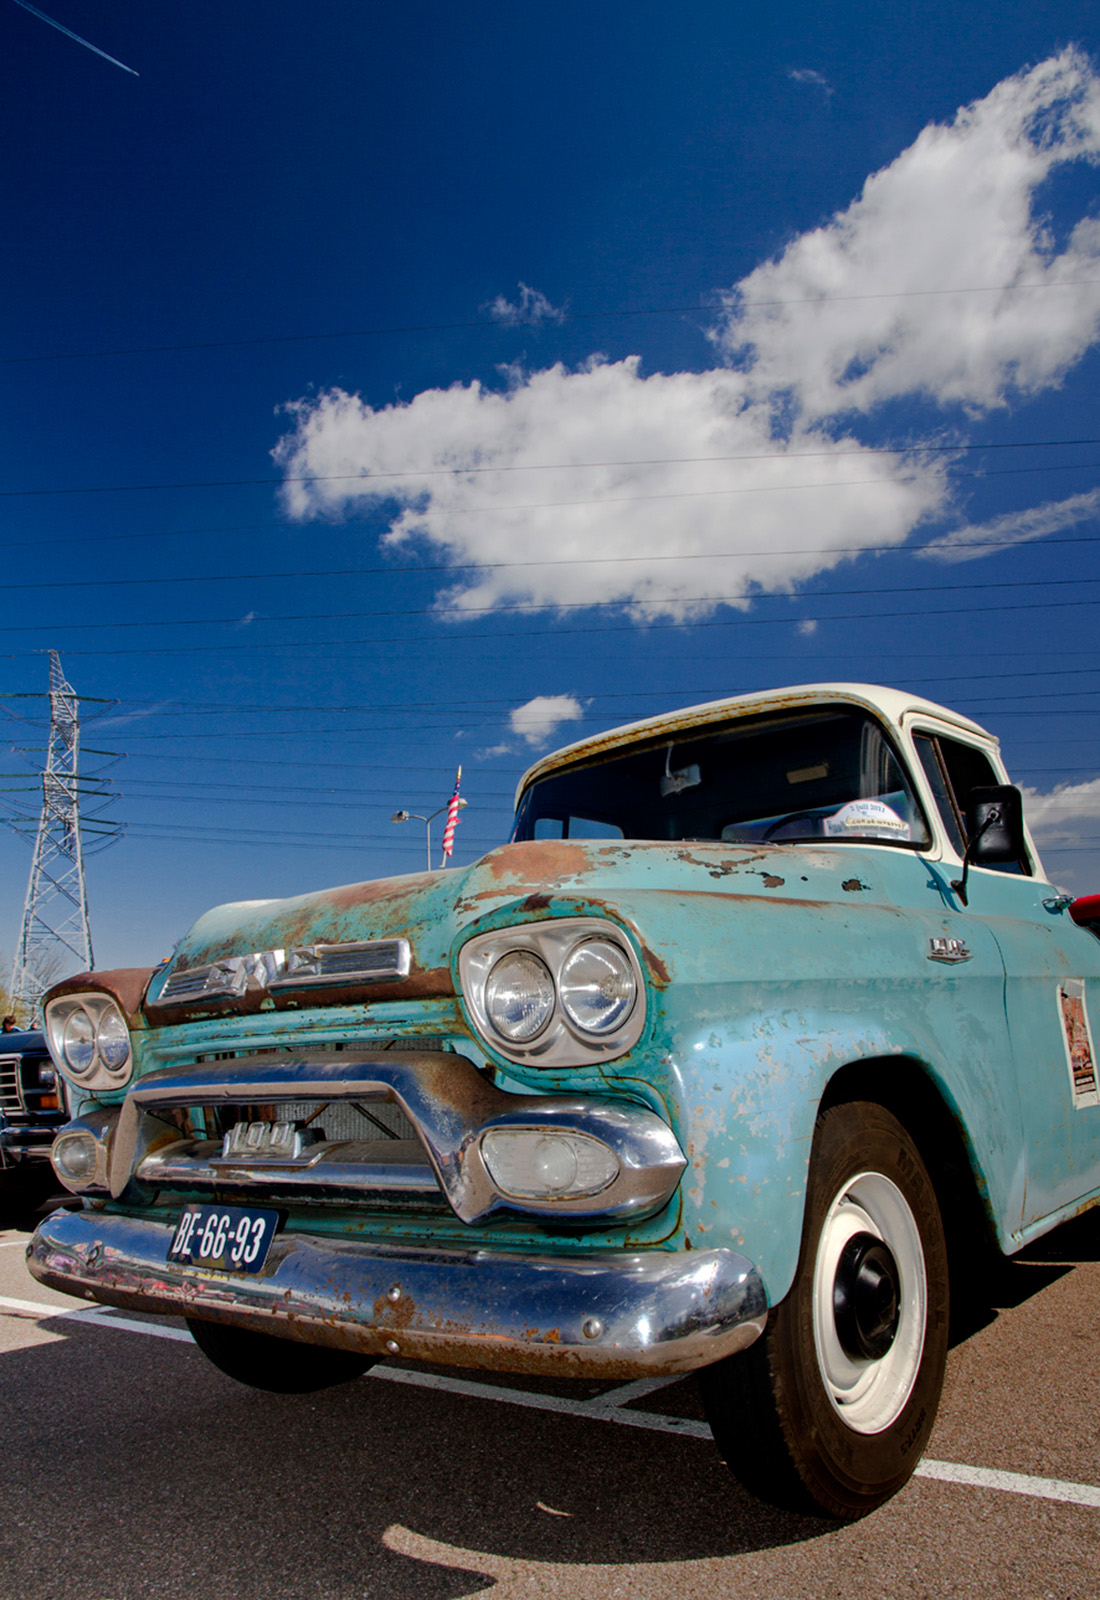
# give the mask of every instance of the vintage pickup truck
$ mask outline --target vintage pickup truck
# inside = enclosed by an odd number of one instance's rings
[[[676,712],[593,737],[541,760],[520,781],[513,839],[468,867],[345,886],[291,899],[225,905],[202,917],[160,968],[86,973],[54,987],[44,1008],[52,1053],[71,1088],[73,1116],[52,1149],[57,1177],[86,1204],[43,1221],[28,1256],[42,1283],[116,1307],[180,1315],[216,1366],[258,1388],[300,1392],[353,1378],[386,1356],[516,1372],[616,1379],[699,1370],[711,1429],[733,1472],[758,1496],[847,1519],[869,1511],[905,1483],[930,1436],[945,1370],[951,1285],[970,1285],[989,1245],[1009,1254],[1100,1198],[1100,1095],[1091,1027],[1100,994],[1099,904],[1072,900],[1047,882],[992,737],[966,718],[899,691],[839,683],[749,695]]]

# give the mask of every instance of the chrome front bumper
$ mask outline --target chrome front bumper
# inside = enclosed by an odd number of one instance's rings
[[[88,1210],[55,1212],[40,1225],[27,1252],[30,1272],[48,1287],[124,1309],[202,1318],[316,1344],[453,1365],[521,1372],[624,1378],[689,1371],[746,1348],[762,1333],[768,1309],[762,1283],[752,1263],[730,1250],[601,1254],[578,1257],[520,1256],[474,1248],[426,1249],[289,1232],[278,1235],[260,1275],[237,1277],[167,1261],[175,1223]]]

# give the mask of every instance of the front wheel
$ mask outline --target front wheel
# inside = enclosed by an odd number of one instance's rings
[[[709,1425],[735,1476],[758,1497],[789,1508],[848,1519],[866,1514],[899,1490],[914,1470],[931,1432],[942,1387],[948,1342],[948,1270],[943,1226],[931,1180],[912,1140],[894,1116],[873,1102],[856,1102],[832,1107],[819,1116],[810,1164],[800,1261],[791,1292],[772,1312],[764,1335],[748,1350],[700,1373]]]
[[[188,1317],[187,1325],[197,1346],[219,1370],[242,1384],[275,1393],[304,1394],[353,1380],[367,1371],[374,1363],[374,1358],[342,1350],[302,1343],[247,1329]]]

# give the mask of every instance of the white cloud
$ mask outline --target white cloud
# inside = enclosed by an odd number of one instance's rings
[[[567,723],[580,720],[583,715],[583,707],[577,699],[570,695],[538,696],[511,712],[509,719],[513,733],[523,738],[530,746],[535,747],[548,742],[560,727]]]
[[[800,84],[810,84],[821,88],[827,100],[831,97],[834,91],[826,78],[819,72],[813,69],[805,68],[790,68],[787,75],[790,79]]]
[[[947,126],[930,126],[893,164],[871,177],[853,206],[744,279],[729,296],[712,338],[722,364],[702,373],[643,374],[638,357],[612,362],[595,355],[578,369],[510,370],[502,389],[460,384],[377,409],[338,388],[290,408],[295,423],[274,454],[286,473],[284,504],[296,518],[340,515],[355,507],[393,505],[387,545],[426,545],[460,565],[485,564],[439,595],[439,606],[461,615],[504,606],[624,605],[635,618],[700,615],[722,602],[746,607],[757,588],[789,591],[846,560],[834,551],[903,544],[916,527],[949,509],[948,456],[886,455],[863,447],[837,421],[903,396],[923,395],[940,406],[973,414],[1057,383],[1100,333],[1100,221],[1081,219],[1058,254],[1035,209],[1036,188],[1061,164],[1100,158],[1100,83],[1082,54],[1069,50],[1000,85]],[[518,307],[500,298],[501,315],[530,312],[541,295],[522,286]],[[961,292],[1015,284],[1048,285],[1043,291]]]
[[[1083,783],[1058,785],[1052,790],[1045,793],[1030,787],[1023,787],[1025,816],[1041,852],[1046,845],[1079,845],[1086,849],[1086,841],[1081,839],[1082,829],[1095,831],[1100,825],[1100,777]]]
[[[583,705],[572,695],[539,695],[511,711],[508,718],[513,737],[475,752],[476,759],[485,760],[515,753],[517,746],[514,739],[520,739],[532,748],[547,744],[561,726],[582,719]]]
[[[1083,894],[1095,893],[1100,879],[1100,851],[1096,842],[1100,834],[1100,781],[1100,777],[1081,783],[1064,783],[1046,792],[1023,786],[1025,814],[1039,851],[1044,857],[1044,865],[1053,882],[1072,893]]]
[[[1074,227],[1064,250],[1056,252],[1043,218],[1034,209],[1035,191],[1052,172],[1069,161],[1100,159],[1100,83],[1085,56],[1069,48],[1033,69],[1003,81],[984,99],[960,110],[951,125],[930,125],[894,163],[869,178],[858,200],[827,224],[801,236],[775,261],[763,265],[740,283],[726,301],[727,322],[716,335],[722,350],[747,362],[755,394],[788,393],[803,416],[818,419],[915,394],[978,411],[1001,405],[1012,392],[1030,394],[1058,382],[1100,333],[1100,220],[1085,217]]]
[[[493,319],[509,325],[526,324],[536,324],[547,321],[561,322],[566,314],[563,309],[555,307],[545,295],[521,282],[517,285],[520,291],[518,302],[510,302],[502,295],[497,295],[486,308]]]
[[[977,559],[1001,549],[1042,538],[1100,515],[1100,488],[1065,499],[997,517],[983,524],[961,527],[931,542],[919,552],[922,557],[954,563]]]
[[[169,708],[171,701],[161,701],[130,711],[96,720],[96,730],[115,729],[129,725],[135,722],[158,716]]]
[[[862,450],[854,439],[797,429],[785,443],[774,438],[769,408],[746,403],[743,376],[727,370],[642,377],[637,357],[614,363],[594,360],[577,372],[555,365],[500,393],[474,384],[421,393],[408,403],[373,410],[359,398],[336,390],[298,408],[298,425],[279,455],[292,477],[309,472],[318,479],[286,483],[286,504],[296,517],[330,512],[361,498],[399,502],[385,543],[431,542],[459,562],[522,563],[469,576],[441,595],[439,604],[469,612],[510,604],[557,606],[620,602],[637,616],[686,615],[711,609],[722,599],[744,606],[753,586],[787,589],[844,560],[828,549],[899,543],[944,500],[946,462],[941,456],[922,463],[920,475],[898,478],[896,458]],[[524,464],[542,461],[565,464],[530,472]]]

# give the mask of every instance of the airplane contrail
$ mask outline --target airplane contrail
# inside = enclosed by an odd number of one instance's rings
[[[123,70],[135,76],[140,76],[138,72],[108,54],[29,3],[29,0],[14,0],[17,4],[67,36]]]

